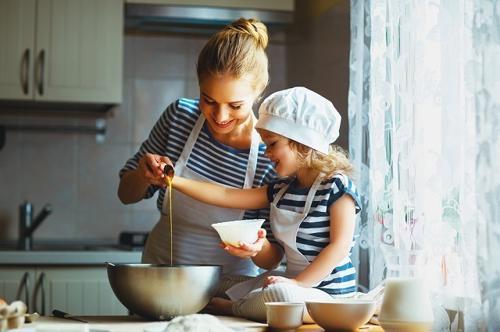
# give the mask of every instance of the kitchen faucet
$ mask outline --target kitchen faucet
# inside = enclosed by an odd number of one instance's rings
[[[33,205],[29,202],[25,201],[19,208],[19,229],[18,250],[32,250],[33,243],[32,242],[32,236],[34,232],[37,228],[42,222],[52,211],[51,205],[47,204],[43,208],[33,220]]]

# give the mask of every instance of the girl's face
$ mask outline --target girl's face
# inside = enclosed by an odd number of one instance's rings
[[[243,78],[237,79],[228,74],[217,76],[209,76],[204,78],[200,83],[200,108],[213,132],[220,135],[231,134],[235,129],[239,129],[251,118],[252,112],[252,107],[258,94],[254,89],[249,79]]]
[[[298,170],[297,163],[297,155],[294,150],[292,150],[289,144],[289,140],[284,137],[265,130],[259,130],[259,134],[266,145],[266,154],[271,160],[275,165],[275,169],[280,176],[291,176],[295,174]]]

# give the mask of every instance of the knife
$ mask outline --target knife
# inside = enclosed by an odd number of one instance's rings
[[[55,309],[52,312],[52,314],[56,317],[62,318],[69,319],[85,323],[89,323],[88,322],[74,316],[62,311]]]

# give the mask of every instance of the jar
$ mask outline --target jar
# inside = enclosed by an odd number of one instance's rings
[[[379,318],[380,323],[385,331],[431,331],[433,320],[433,313],[429,293],[425,279],[426,273],[427,254],[421,250],[410,250],[400,249],[393,246],[383,245],[381,249],[385,259],[387,271],[385,285],[384,296],[380,313]]]

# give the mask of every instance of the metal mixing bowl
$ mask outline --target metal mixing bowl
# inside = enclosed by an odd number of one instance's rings
[[[141,316],[152,319],[169,319],[176,316],[197,313],[208,303],[211,297],[215,294],[222,270],[221,266],[203,265],[176,265],[132,264],[119,264],[107,263],[107,269],[109,282],[116,296],[123,305],[132,312]]]

